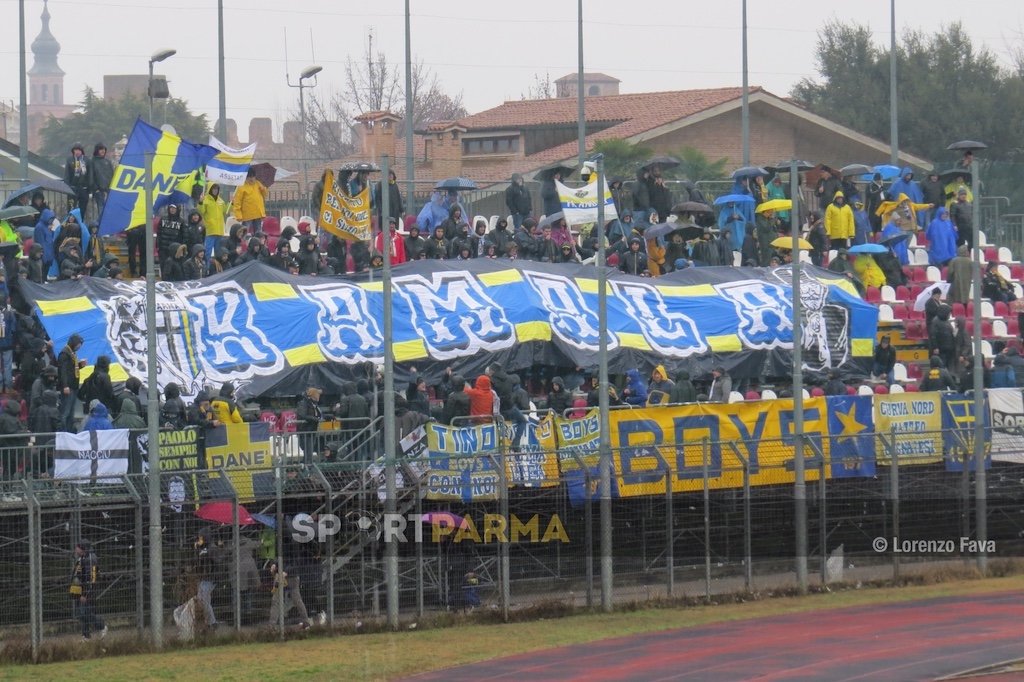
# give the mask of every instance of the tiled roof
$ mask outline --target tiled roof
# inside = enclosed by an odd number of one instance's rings
[[[584,82],[607,81],[621,82],[620,80],[612,76],[599,72],[584,72]],[[578,79],[578,73],[571,73],[554,80],[555,83],[574,81]]]
[[[377,120],[383,118],[392,118],[396,120],[402,120],[398,115],[386,110],[379,110],[377,111],[365,112],[355,117],[354,120],[359,121]]]
[[[614,122],[629,123],[628,129],[634,131],[609,137],[626,137],[697,113],[740,97],[742,88],[728,88],[628,94],[585,98],[585,114],[588,122]],[[518,129],[542,126],[575,124],[578,120],[578,104],[574,97],[541,100],[510,101],[488,110],[462,118],[457,122],[469,131],[497,129]],[[760,87],[753,87],[751,93],[759,91]]]

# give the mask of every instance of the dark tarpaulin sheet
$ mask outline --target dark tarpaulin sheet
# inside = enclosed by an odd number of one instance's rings
[[[186,397],[205,387],[234,381],[240,397],[299,395],[312,385],[335,393],[342,382],[370,376],[373,365],[383,363],[383,290],[379,272],[354,276],[296,277],[260,263],[249,263],[199,281],[157,284],[158,384],[177,383]],[[447,367],[469,378],[480,374],[494,361],[514,372],[541,365],[597,367],[598,337],[597,269],[592,265],[480,259],[468,261],[418,261],[393,267],[393,340],[400,384],[414,371],[437,383]],[[790,375],[792,358],[791,268],[692,268],[653,279],[608,271],[609,368],[613,374],[665,365],[670,372],[686,369],[695,378],[722,364],[734,378]],[[145,281],[123,282],[87,278],[45,285],[21,284],[59,351],[74,332],[85,339],[79,354],[90,366],[101,353],[111,357],[114,381],[131,375],[146,379]],[[848,280],[809,265],[802,270],[804,368],[815,373],[835,366],[856,374],[873,352],[878,309],[860,300]]]

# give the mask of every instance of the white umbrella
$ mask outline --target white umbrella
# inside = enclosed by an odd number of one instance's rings
[[[915,301],[913,310],[921,312],[925,310],[925,304],[932,295],[933,291],[937,290],[941,291],[942,297],[946,296],[951,285],[947,282],[936,282],[925,288]]]

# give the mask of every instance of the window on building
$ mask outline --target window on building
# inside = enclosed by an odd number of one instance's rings
[[[595,85],[591,85],[588,90],[588,96],[596,96],[600,94],[600,87]]]
[[[48,84],[42,84],[41,89],[41,101],[44,103],[48,102]]]
[[[60,86],[55,84],[53,87],[53,102],[56,104],[61,104],[60,90]]]
[[[518,153],[519,149],[519,136],[503,136],[503,137],[463,139],[463,154],[467,155],[486,154],[509,154]]]

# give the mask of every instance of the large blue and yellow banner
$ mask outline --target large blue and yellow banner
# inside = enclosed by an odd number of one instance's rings
[[[976,440],[975,402],[973,398],[960,394],[942,393],[942,404],[943,452],[947,471],[961,472],[966,461],[969,470],[975,470],[974,448]],[[985,460],[985,468],[990,468],[993,435],[990,422],[990,411],[985,404],[983,411],[984,429],[983,434],[983,449]],[[1007,391],[1015,391],[1020,394],[1019,389],[999,389]],[[986,398],[992,400],[991,391]]]
[[[264,498],[274,495],[275,487],[269,423],[260,421],[238,424],[226,424],[208,430],[206,434],[206,465],[210,470],[222,470],[238,495],[240,503],[250,502],[257,498]],[[227,486],[217,486],[218,474],[210,474],[211,486],[215,496],[228,491]]]
[[[161,388],[171,381],[181,386],[184,396],[194,396],[202,386],[234,382],[240,396],[298,396],[309,386],[331,387],[356,378],[365,362],[384,362],[382,284],[365,276],[295,276],[254,261],[203,280],[161,283],[157,289],[158,378]],[[393,348],[400,382],[412,366],[430,382],[439,383],[447,367],[467,377],[477,377],[495,360],[512,372],[540,365],[595,367],[598,347],[598,297],[595,267],[586,265],[474,259],[469,261],[417,261],[393,269]],[[713,365],[723,364],[734,378],[790,374],[793,342],[790,268],[692,268],[653,279],[610,273],[608,283],[608,342],[610,371],[617,373],[666,365],[670,374],[684,369],[695,377],[709,374]],[[124,373],[145,378],[147,357],[144,283],[86,279],[39,286],[23,281],[22,287],[58,348],[75,332],[85,339],[78,356],[91,360],[107,354]],[[857,359],[872,356],[878,310],[849,291],[849,280],[809,266],[801,287],[804,315],[804,366],[813,372],[835,367],[861,372]]]
[[[182,203],[189,198],[195,172],[217,154],[218,150],[207,145],[193,143],[149,125],[139,118],[136,122],[113,176],[108,197],[100,221],[99,235],[115,234],[145,223],[146,205],[145,157],[147,152],[153,152],[152,168],[153,172],[152,184],[155,209],[170,203]]]

